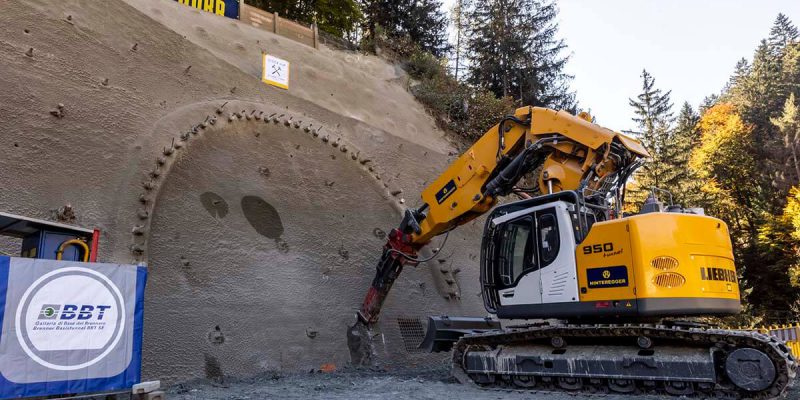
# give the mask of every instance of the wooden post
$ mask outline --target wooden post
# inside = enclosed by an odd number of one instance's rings
[[[320,48],[319,47],[318,27],[316,23],[315,23],[313,24],[312,25],[313,47],[316,49]]]
[[[278,29],[279,23],[278,21],[280,17],[278,12],[275,12],[273,15],[273,33],[278,34]]]

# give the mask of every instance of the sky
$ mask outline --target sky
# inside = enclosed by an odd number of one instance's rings
[[[768,36],[770,28],[779,12],[786,14],[796,25],[800,25],[800,0],[558,0],[560,35],[568,44],[570,58],[565,71],[575,77],[572,83],[582,109],[590,109],[598,124],[618,131],[636,128],[628,98],[634,98],[641,90],[641,73],[644,68],[655,78],[656,87],[672,91],[673,110],[676,115],[685,100],[696,108],[707,95],[719,93],[732,73],[737,60],[744,57],[750,60],[759,41]],[[444,0],[444,6],[449,8],[456,0]]]

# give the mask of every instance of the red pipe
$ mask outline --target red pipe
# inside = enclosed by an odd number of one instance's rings
[[[99,243],[100,231],[99,229],[94,229],[92,236],[91,244],[90,257],[89,261],[92,262],[96,262],[97,260],[97,255]]]

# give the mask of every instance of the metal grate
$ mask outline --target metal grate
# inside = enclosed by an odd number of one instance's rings
[[[419,347],[425,337],[423,325],[419,318],[411,317],[398,317],[397,322],[404,345],[406,351],[410,353],[419,352],[423,351]]]
[[[672,270],[677,268],[679,263],[675,258],[668,256],[659,256],[651,260],[651,267],[664,271]]]
[[[680,274],[671,272],[665,272],[667,273],[662,273],[654,277],[653,281],[655,285],[667,288],[672,288],[679,287],[685,284],[686,280],[685,277]]]

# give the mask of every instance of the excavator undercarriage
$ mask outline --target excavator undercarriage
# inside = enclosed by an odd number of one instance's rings
[[[795,374],[796,362],[786,346],[773,337],[754,332],[727,330],[678,324],[556,325],[521,326],[463,336],[453,346],[453,374],[463,383],[469,382],[488,387],[515,389],[553,389],[573,391],[632,393],[630,394],[657,393],[679,396],[697,395],[714,398],[734,398],[765,399],[779,397]]]

